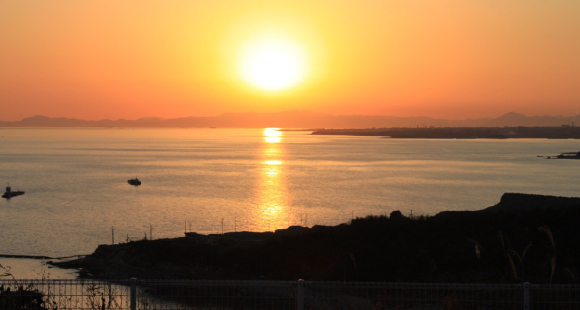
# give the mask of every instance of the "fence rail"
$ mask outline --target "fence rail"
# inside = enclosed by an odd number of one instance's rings
[[[270,281],[201,281],[179,280],[139,280],[135,279],[107,281],[87,280],[13,280],[0,280],[0,310],[11,309],[74,310],[108,310],[205,309],[296,309],[300,310],[385,309],[440,309],[444,310],[467,309],[516,309],[533,310],[562,309],[580,309],[580,285],[512,284],[394,283],[338,282],[321,282],[299,281],[292,282]]]

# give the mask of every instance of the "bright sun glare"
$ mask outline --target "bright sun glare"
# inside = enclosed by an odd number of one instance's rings
[[[307,70],[307,59],[305,51],[302,45],[288,38],[278,37],[261,37],[248,42],[242,49],[239,60],[239,73],[245,82],[259,89],[272,92],[288,89],[295,86],[306,78]]]
[[[282,139],[282,132],[278,130],[281,128],[265,128],[263,133],[265,142],[270,143],[280,143]]]

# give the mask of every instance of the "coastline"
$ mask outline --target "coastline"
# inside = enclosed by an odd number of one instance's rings
[[[296,227],[269,233],[255,233],[247,232],[207,235],[196,234],[180,238],[138,241],[113,245],[100,245],[94,253],[83,259],[53,264],[65,268],[81,268],[80,277],[104,279],[151,278],[167,279],[294,280],[298,279],[340,281],[475,282],[509,283],[515,281],[532,281],[536,283],[575,283],[580,266],[579,242],[576,237],[580,232],[576,219],[580,217],[580,198],[572,198],[537,195],[506,193],[496,205],[477,211],[445,211],[430,217],[420,216],[408,217],[395,210],[388,216],[370,216],[335,226]],[[550,261],[557,258],[559,266],[551,273]],[[527,255],[521,254],[528,246]]]
[[[4,268],[3,272],[4,276],[3,279],[9,279],[13,277],[16,279],[29,279],[33,280],[42,279],[67,279],[69,280],[78,278],[78,271],[74,269],[54,268],[51,263],[56,261],[52,259],[13,258],[5,258],[0,258],[0,263]]]
[[[312,135],[337,135],[360,136],[378,136],[399,139],[580,139],[580,127],[562,126],[564,127],[440,127],[394,128],[378,128],[356,129],[323,129],[312,132]]]

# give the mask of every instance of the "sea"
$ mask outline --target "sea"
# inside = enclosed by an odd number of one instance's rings
[[[273,128],[258,129],[182,128],[160,129],[96,128],[0,128],[0,181],[16,190],[26,191],[24,195],[0,200],[0,255],[41,255],[55,258],[91,254],[99,245],[139,240],[180,237],[190,231],[206,234],[217,234],[236,231],[272,231],[293,226],[335,225],[369,215],[387,215],[398,209],[405,215],[433,215],[444,210],[479,210],[498,203],[503,193],[514,192],[574,197],[579,196],[578,169],[580,161],[547,159],[541,156],[580,151],[580,140],[518,139],[393,139],[382,137],[367,137],[312,135],[310,131],[286,131]],[[0,263],[29,271],[28,260],[0,258]],[[127,179],[141,179],[141,186],[128,185]]]

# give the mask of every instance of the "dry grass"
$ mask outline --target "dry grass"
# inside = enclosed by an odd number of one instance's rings
[[[552,233],[550,229],[546,226],[543,226],[538,228],[540,231],[545,233],[548,237],[552,245],[554,253],[553,254],[550,261],[551,267],[550,279],[550,283],[552,283],[553,279],[557,266],[557,254],[555,241]]]

